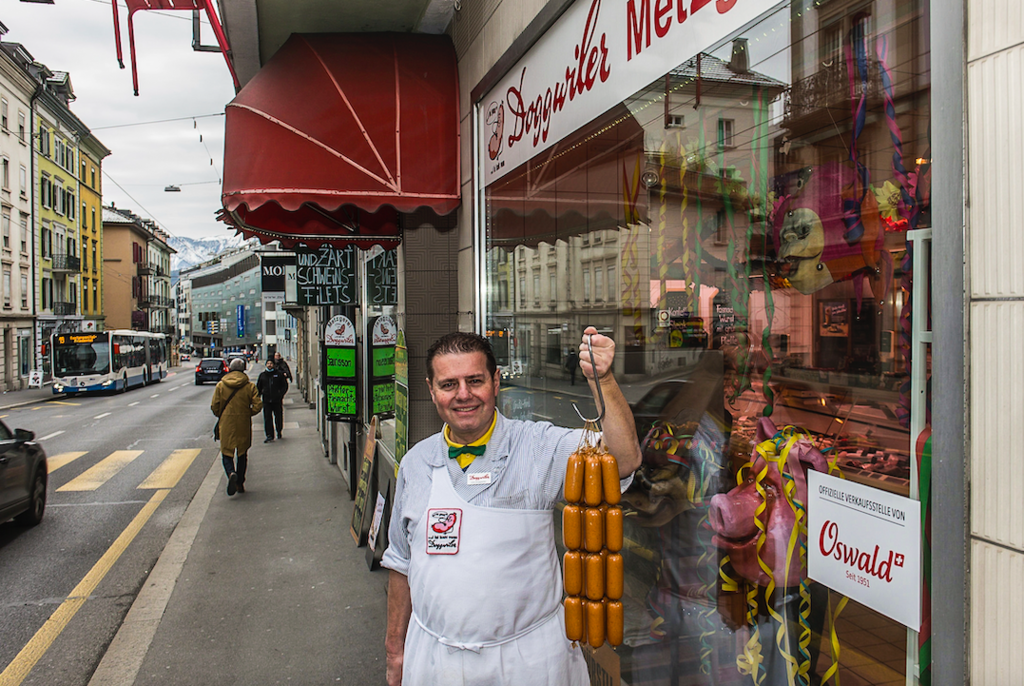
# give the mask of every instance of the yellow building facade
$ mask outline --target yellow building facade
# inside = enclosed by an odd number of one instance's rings
[[[102,202],[102,159],[111,153],[92,134],[82,140],[79,147],[79,188],[81,213],[79,219],[81,262],[81,291],[80,296],[81,312],[84,322],[95,321],[97,328],[101,328],[106,315],[103,310],[103,241]]]

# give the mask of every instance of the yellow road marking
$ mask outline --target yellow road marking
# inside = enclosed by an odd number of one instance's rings
[[[0,675],[0,686],[18,686],[25,678],[72,619],[127,548],[167,495],[169,490],[158,490],[79,583]]]
[[[52,456],[47,458],[48,469],[48,473],[51,474],[58,469],[87,453],[83,451],[80,452],[67,452]]]
[[[194,460],[200,454],[200,449],[183,449],[176,450],[155,469],[137,489],[170,489],[174,487],[185,473]]]
[[[126,466],[139,456],[144,451],[136,451],[120,450],[113,453],[71,481],[57,489],[58,492],[73,491],[91,491],[96,489],[118,473]]]
[[[74,402],[60,401],[50,401],[51,403],[56,404],[62,405],[77,406],[81,405],[81,403]]]

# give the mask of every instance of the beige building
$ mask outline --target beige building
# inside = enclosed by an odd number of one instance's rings
[[[106,316],[106,329],[130,329],[172,333],[168,311],[173,304],[170,294],[170,254],[175,252],[167,243],[167,235],[150,220],[145,220],[126,210],[104,206],[102,210],[103,232],[103,311]]]

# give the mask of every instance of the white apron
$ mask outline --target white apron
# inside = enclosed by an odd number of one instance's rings
[[[589,686],[589,678],[582,652],[565,637],[561,579],[555,550],[553,516],[549,510],[512,510],[471,505],[456,494],[445,465],[434,468],[427,512],[413,531],[409,577],[413,613],[406,638],[402,686]]]

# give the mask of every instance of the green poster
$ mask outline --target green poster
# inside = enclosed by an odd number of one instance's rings
[[[396,383],[395,388],[395,429],[396,433],[395,442],[395,456],[397,461],[401,460],[408,450],[408,421],[409,399],[409,391],[408,387],[400,383]]]
[[[372,376],[377,377],[392,376],[395,372],[395,346],[372,348]]]
[[[325,386],[327,408],[326,409],[328,415],[334,415],[355,416],[356,412],[356,389],[354,385],[348,385],[329,383]]]
[[[395,383],[390,380],[386,382],[374,384],[372,388],[372,412],[374,415],[391,413],[395,411]]]
[[[326,376],[329,378],[355,378],[356,372],[356,353],[355,348],[326,347]]]

